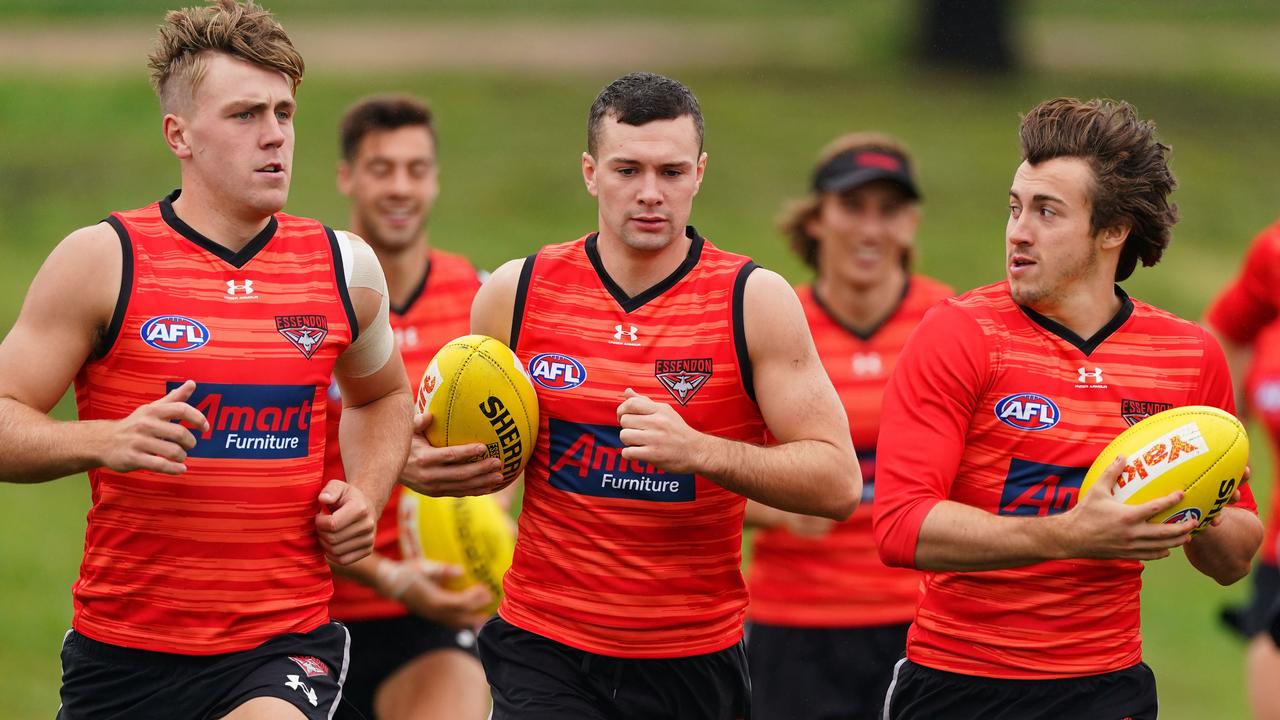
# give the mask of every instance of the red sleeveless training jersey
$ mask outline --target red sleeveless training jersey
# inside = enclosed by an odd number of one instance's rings
[[[747,598],[741,572],[741,530],[745,499],[700,476],[671,473],[621,458],[617,410],[626,387],[672,407],[696,430],[731,439],[762,444],[765,427],[753,398],[741,310],[745,281],[755,266],[748,258],[720,251],[689,228],[691,243],[686,260],[673,274],[638,296],[628,298],[603,269],[593,236],[545,248],[526,261],[517,294],[511,339],[537,390],[541,417],[537,446],[528,467],[514,563],[507,575],[500,615],[512,624],[564,644],[598,654],[630,658],[684,657],[719,651],[740,641]]]
[[[470,306],[480,285],[476,269],[463,256],[432,249],[421,285],[404,306],[391,308],[390,319],[412,388],[416,392],[422,374],[438,350],[449,341],[469,333]],[[382,597],[372,587],[335,575],[330,612],[335,619],[357,621],[406,615],[409,611],[402,603]],[[374,549],[376,553],[397,560],[402,559],[398,530],[398,508],[403,487],[396,483],[378,523]],[[346,479],[338,443],[338,430],[342,404],[336,383],[330,386],[328,436],[325,454],[325,478]]]
[[[886,388],[878,449],[878,475],[874,525],[882,556],[893,565],[913,565],[921,522],[937,502],[947,499],[1001,515],[1041,517],[1071,509],[1089,465],[1117,434],[1148,415],[1174,406],[1207,405],[1233,411],[1231,384],[1223,353],[1211,336],[1196,324],[1127,297],[1117,288],[1122,310],[1087,341],[1052,320],[1015,304],[1004,281],[941,303],[928,313],[909,341]],[[984,572],[924,572],[920,604],[908,635],[907,658],[923,666],[961,674],[1002,678],[1045,679],[1091,675],[1123,669],[1141,661],[1139,595],[1143,565],[1140,561],[1073,559]],[[1240,506],[1256,511],[1251,489],[1244,483]],[[1177,556],[1161,562],[1186,562]]]
[[[281,634],[308,631],[328,621],[331,576],[315,530],[325,437],[325,393],[334,362],[353,339],[354,318],[335,235],[316,221],[279,213],[240,251],[234,253],[200,235],[173,214],[174,193],[160,203],[107,218],[121,239],[124,261],[121,292],[102,357],[91,358],[74,381],[80,420],[119,419],[191,378],[198,384],[189,402],[207,416],[211,428],[188,454],[186,473],[174,476],[148,471],[118,473],[102,467],[89,471],[93,504],[88,516],[84,560],[74,590],[74,629],[88,637],[119,646],[198,656],[245,650]]]
[[[810,285],[796,288],[822,362],[845,407],[863,479],[863,499],[854,514],[821,538],[799,537],[782,528],[760,530],[755,533],[748,586],[751,602],[748,619],[765,624],[798,627],[863,627],[907,623],[913,618],[921,575],[914,570],[886,567],[879,557],[871,525],[876,463],[876,445],[884,386],[910,333],[933,304],[952,295],[951,288],[927,277],[912,275],[897,306],[877,327],[864,334],[851,329],[830,313]]]
[[[1224,337],[1238,344],[1252,347],[1253,355],[1246,383],[1249,411],[1266,426],[1275,459],[1280,457],[1280,323],[1275,322],[1280,313],[1280,220],[1261,231],[1254,239],[1238,275],[1216,298],[1206,313],[1206,322]],[[1273,491],[1260,558],[1265,563],[1276,566],[1280,549],[1280,492]],[[1274,477],[1280,479],[1280,463],[1275,463]]]

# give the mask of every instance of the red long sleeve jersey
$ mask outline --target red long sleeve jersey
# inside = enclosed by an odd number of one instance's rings
[[[1275,322],[1280,311],[1280,220],[1265,229],[1255,238],[1238,277],[1223,290],[1206,313],[1207,322],[1226,339],[1252,348],[1253,356],[1246,382],[1249,409],[1266,426],[1274,457],[1280,457],[1280,323]],[[1261,557],[1264,563],[1277,565],[1280,537],[1280,493],[1273,492]]]
[[[1132,301],[1117,288],[1122,309],[1094,336],[1086,341],[1054,321],[1015,305],[1004,282],[982,288],[935,306],[913,334],[886,389],[879,440],[875,530],[882,557],[891,565],[913,566],[921,524],[934,505],[946,499],[1000,515],[1045,516],[1066,511],[1074,505],[1086,470],[1111,439],[1137,420],[1169,407],[1198,404],[1234,411],[1229,373],[1220,347],[1201,327],[1144,303]],[[1122,669],[1141,661],[1139,600],[1142,562],[1117,560],[1065,560],[997,571],[924,573],[921,601],[908,636],[907,657],[916,663],[944,671],[999,678],[1042,679],[1083,676]],[[1245,485],[1241,505],[1256,510],[1250,489]]]

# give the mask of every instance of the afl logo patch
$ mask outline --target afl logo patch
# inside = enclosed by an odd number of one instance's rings
[[[168,352],[183,352],[196,349],[208,343],[210,336],[206,327],[198,321],[183,316],[171,315],[152,317],[142,325],[140,332],[141,338],[151,347]]]
[[[586,378],[586,372],[584,367],[579,361],[572,357],[557,353],[543,353],[533,357],[529,362],[529,373],[532,379],[540,386],[551,390],[566,390],[578,387],[584,383]]]
[[[1201,513],[1199,509],[1194,507],[1190,507],[1182,510],[1172,515],[1163,522],[1166,524],[1175,524],[1186,520],[1190,520],[1198,523],[1201,518]]]
[[[1016,393],[1005,397],[996,404],[994,411],[997,418],[1007,425],[1021,430],[1034,431],[1046,430],[1057,425],[1060,419],[1059,409],[1053,401],[1047,397],[1036,393]]]

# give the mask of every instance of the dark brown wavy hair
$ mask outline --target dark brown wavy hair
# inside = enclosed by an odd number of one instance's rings
[[[1084,102],[1071,98],[1058,98],[1040,103],[1023,117],[1019,133],[1023,159],[1033,165],[1060,157],[1078,157],[1090,165],[1094,178],[1089,194],[1092,209],[1090,221],[1093,234],[1105,228],[1128,225],[1129,233],[1122,249],[1115,277],[1117,281],[1125,280],[1133,273],[1139,260],[1146,266],[1153,266],[1160,260],[1171,239],[1171,229],[1178,219],[1178,208],[1168,200],[1177,183],[1168,164],[1170,148],[1156,139],[1154,122],[1139,119],[1133,107],[1126,102],[1100,99]]]

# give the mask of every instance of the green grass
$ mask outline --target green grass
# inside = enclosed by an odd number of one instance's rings
[[[1275,118],[1280,118],[1280,81],[1239,75],[1149,73],[1115,68],[1093,75],[1046,74],[999,80],[921,73],[889,61],[889,40],[883,50],[815,67],[760,62],[744,68],[675,72],[699,94],[707,119],[708,172],[692,221],[710,238],[801,281],[807,275],[771,228],[783,200],[803,192],[814,155],[833,136],[854,129],[880,128],[901,135],[915,149],[926,202],[920,242],[922,270],[963,288],[1000,279],[1006,190],[1017,161],[1017,116],[1040,99],[1057,94],[1122,96],[1159,122],[1163,138],[1173,146],[1183,218],[1165,262],[1125,283],[1133,295],[1194,318],[1231,275],[1251,235],[1274,218],[1280,146],[1274,142]],[[443,188],[431,231],[437,245],[466,252],[484,267],[593,230],[595,206],[582,187],[578,167],[587,105],[610,75],[587,70],[568,78],[492,72],[420,73],[372,78],[310,76],[302,89],[294,186],[288,211],[346,225],[345,204],[334,188],[336,117],[347,104],[370,91],[408,90],[429,98],[439,113]],[[142,74],[88,79],[11,76],[0,71],[0,316],[0,333],[11,325],[29,280],[55,243],[71,229],[155,199],[177,185],[177,166],[162,145],[156,106]],[[35,487],[0,485],[0,685],[0,718],[51,717],[57,705],[59,643],[70,619],[70,592],[82,547],[88,486],[82,476]],[[1243,595],[1244,586],[1220,589],[1177,557],[1151,565],[1143,593],[1147,658],[1159,676],[1164,718],[1242,717],[1241,647],[1214,624],[1218,604]],[[128,6],[149,10],[169,4],[150,0],[140,3],[54,2],[0,7],[0,17],[104,16]],[[1230,17],[1206,16],[1199,3],[1175,3],[1165,21],[1274,21],[1275,13],[1255,4]],[[1028,13],[1039,22],[1051,22],[1061,11],[1035,2]],[[892,6],[873,2],[864,17],[895,17]],[[1271,484],[1262,457],[1256,463],[1259,490]],[[566,15],[586,6],[561,0],[550,5]],[[828,12],[828,4],[811,0],[795,12]],[[747,3],[747,13],[769,18],[767,3]],[[349,6],[325,0],[316,4],[336,12]],[[464,4],[450,1],[438,6],[461,14]],[[64,401],[57,414],[68,419],[73,408]],[[1118,9],[1105,16],[1133,21]],[[278,2],[282,14],[297,5]],[[856,24],[842,14],[832,21]],[[687,7],[667,1],[658,8]]]

